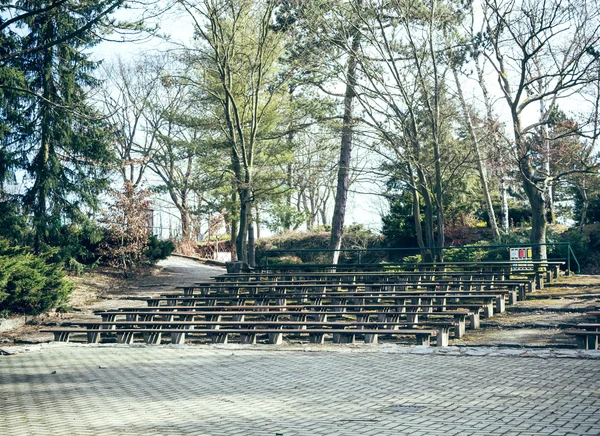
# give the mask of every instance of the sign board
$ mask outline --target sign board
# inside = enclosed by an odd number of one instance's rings
[[[511,266],[514,271],[533,271],[533,264],[524,262],[532,259],[532,247],[520,247],[518,248],[510,248],[510,261],[519,261]]]

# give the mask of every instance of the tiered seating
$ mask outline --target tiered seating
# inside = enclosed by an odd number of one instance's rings
[[[71,335],[84,333],[89,342],[99,342],[103,337],[114,336],[122,343],[132,343],[138,334],[148,343],[157,344],[169,336],[172,343],[184,343],[186,339],[205,340],[223,343],[234,340],[244,343],[256,343],[258,339],[279,345],[284,337],[294,339],[308,338],[309,342],[320,344],[330,337],[334,343],[354,342],[358,337],[368,343],[375,343],[382,336],[429,346],[432,336],[439,347],[448,345],[450,335],[458,339],[466,333],[467,321],[471,329],[479,328],[480,314],[487,318],[505,310],[505,304],[512,304],[525,298],[527,292],[534,289],[533,278],[513,279],[500,270],[484,271],[453,271],[305,272],[225,274],[213,282],[200,283],[192,287],[180,288],[173,293],[145,299],[147,308],[122,308],[117,310],[97,312],[99,320],[64,325],[60,328],[42,330],[55,333],[55,340],[68,341]]]

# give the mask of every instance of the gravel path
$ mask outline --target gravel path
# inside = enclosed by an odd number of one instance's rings
[[[196,282],[210,280],[215,276],[226,272],[224,268],[206,265],[194,260],[176,256],[172,256],[161,261],[156,265],[162,268],[159,273],[153,275],[142,277],[137,281],[137,285],[142,288],[147,287],[172,288],[178,286],[191,285]]]

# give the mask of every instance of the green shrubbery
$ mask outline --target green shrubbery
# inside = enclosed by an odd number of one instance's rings
[[[5,239],[0,239],[0,313],[7,313],[38,314],[66,304],[73,287],[72,283],[66,279],[61,266],[49,260],[47,255],[37,256],[27,251],[27,249],[14,247]]]
[[[150,263],[154,264],[160,260],[165,259],[175,251],[176,247],[173,241],[169,240],[159,240],[155,235],[149,235],[148,243],[145,255]]]

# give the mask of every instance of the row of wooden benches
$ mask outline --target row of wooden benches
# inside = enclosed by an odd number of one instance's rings
[[[426,273],[443,273],[454,272],[463,273],[467,272],[498,273],[508,278],[513,274],[525,274],[533,277],[538,287],[542,289],[544,280],[549,281],[559,276],[560,268],[566,263],[562,261],[540,260],[513,261],[502,260],[498,261],[457,261],[435,262],[424,262],[412,263],[406,262],[395,264],[343,264],[339,265],[297,264],[264,265],[254,269],[256,273],[268,274],[279,273],[288,274],[293,273],[309,275],[315,273],[341,273],[348,272],[352,274],[379,272],[388,272],[405,273],[409,272]],[[529,271],[522,270],[529,269]]]
[[[265,335],[271,343],[281,343],[283,335],[308,336],[312,343],[322,343],[326,335],[333,335],[334,342],[353,342],[358,335],[368,342],[376,342],[379,335],[413,336],[419,344],[429,344],[431,337],[436,337],[436,345],[447,346],[450,333],[459,339],[465,332],[467,318],[472,329],[479,328],[480,313],[485,317],[504,311],[506,302],[513,304],[541,285],[531,276],[510,278],[503,265],[499,270],[447,271],[380,271],[260,272],[221,275],[215,280],[181,288],[175,293],[143,298],[149,306],[145,308],[125,308],[115,311],[97,312],[102,321],[83,322],[56,329],[47,329],[55,334],[55,340],[69,340],[71,333],[85,333],[89,342],[98,342],[103,335],[116,335],[119,342],[132,343],[135,334],[142,334],[147,343],[160,343],[163,335],[170,335],[173,343],[183,343],[187,335],[205,336],[216,342],[227,342],[231,336],[238,336],[243,343],[254,343],[259,335]],[[544,276],[548,280],[554,278],[559,270],[557,266]],[[540,271],[535,277],[543,277]]]
[[[230,283],[226,295],[221,287],[212,288],[200,286],[202,294],[195,296],[189,287],[184,294],[145,298],[150,307],[99,313],[103,321],[82,323],[89,342],[98,342],[102,333],[117,334],[120,342],[131,343],[134,333],[142,333],[147,343],[159,343],[163,334],[171,334],[172,343],[182,343],[189,334],[208,336],[216,342],[226,342],[231,334],[239,334],[245,343],[256,341],[256,334],[267,334],[270,342],[280,343],[284,334],[308,334],[311,342],[322,343],[326,334],[332,334],[334,342],[354,341],[357,335],[363,336],[366,342],[376,342],[379,335],[402,335],[414,336],[419,344],[429,344],[431,336],[436,336],[436,345],[447,346],[450,329],[456,337],[463,337],[467,316],[472,328],[479,328],[479,312],[489,318],[495,311],[503,311],[507,295],[510,302],[517,301],[515,288],[494,290],[494,294],[486,294],[480,291],[435,291],[413,292],[383,289],[378,285],[376,290],[350,291],[327,291],[323,285],[301,285],[302,291],[280,293],[281,289],[264,286],[262,292],[247,293],[246,284],[232,287]],[[44,330],[54,332],[56,340],[67,341],[71,333],[82,333],[81,329],[70,328]],[[440,321],[419,322],[419,316],[431,318],[452,316],[453,320],[445,323]],[[279,316],[295,318],[280,321]],[[117,320],[118,315],[124,315],[126,320]],[[293,306],[289,300],[304,304]],[[371,316],[378,316],[377,321],[370,321]],[[417,327],[432,327],[436,328],[422,330]],[[353,284],[350,289],[358,289]],[[400,327],[411,327],[404,330]],[[293,312],[300,309],[301,313]]]
[[[522,275],[511,277],[499,272],[465,272],[452,271],[448,272],[321,272],[307,273],[303,272],[271,273],[230,273],[221,275],[213,278],[219,283],[240,282],[284,282],[307,283],[321,282],[340,283],[364,283],[401,282],[418,284],[422,283],[451,284],[462,283],[466,286],[476,286],[480,284],[487,286],[493,286],[497,283],[515,281],[523,284],[528,292],[536,291],[536,281],[532,276]],[[548,282],[556,278],[553,274],[549,274]]]

